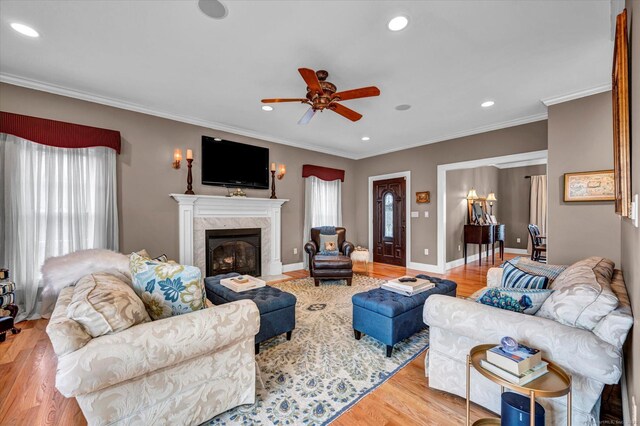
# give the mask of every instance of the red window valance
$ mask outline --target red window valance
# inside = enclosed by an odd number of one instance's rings
[[[337,169],[305,164],[303,167],[302,175],[304,179],[305,178],[310,176],[314,176],[326,181],[331,181],[339,179],[344,183],[345,171],[343,170]]]
[[[40,118],[5,112],[0,112],[0,132],[14,135],[40,144],[64,148],[85,148],[102,146],[114,149],[119,155],[121,146],[120,132],[116,131]]]

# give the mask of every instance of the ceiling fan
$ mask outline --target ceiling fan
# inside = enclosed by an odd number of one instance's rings
[[[336,92],[336,86],[330,82],[326,81],[329,74],[324,70],[313,71],[312,69],[304,68],[299,68],[298,70],[307,85],[307,91],[306,98],[286,98],[262,99],[263,104],[264,103],[299,102],[310,105],[309,109],[298,122],[298,124],[307,124],[317,111],[321,111],[325,109],[331,110],[354,122],[362,118],[362,115],[337,102],[380,95],[380,91],[377,87],[373,86],[339,92]]]

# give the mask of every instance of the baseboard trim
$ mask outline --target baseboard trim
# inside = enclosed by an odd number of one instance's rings
[[[441,271],[438,265],[420,263],[418,262],[408,262],[406,266],[408,268],[426,272],[435,273],[442,273],[445,271]]]
[[[529,255],[528,251],[527,249],[511,248],[506,248],[504,249],[505,253],[516,254],[525,255]]]
[[[445,265],[446,270],[448,270],[457,267],[462,266],[465,264],[465,260],[463,256],[462,258],[457,259],[446,263],[446,267]],[[475,254],[467,257],[467,263],[473,262],[479,260],[479,254],[477,253]],[[497,257],[499,254],[499,248],[494,249]],[[483,251],[483,259],[487,259],[484,255],[487,251]],[[505,252],[507,252],[507,249],[505,249]]]
[[[304,264],[303,262],[299,262],[297,263],[287,264],[282,266],[282,270],[284,274],[284,272],[288,272],[300,270],[304,269]]]

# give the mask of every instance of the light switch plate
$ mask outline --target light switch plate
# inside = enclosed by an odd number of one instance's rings
[[[297,248],[293,248],[293,253],[294,255],[298,254],[298,250]]]
[[[429,249],[424,249],[424,253],[425,255],[429,255]]]
[[[429,211],[425,211],[424,213],[424,217],[427,218],[429,218]]]
[[[639,227],[639,214],[640,216],[639,207],[639,195],[635,194],[632,199],[631,206],[630,218],[635,227]]]
[[[521,238],[517,238],[516,241],[518,243],[522,242],[521,241]]]
[[[414,218],[418,218],[419,216],[419,212],[417,211],[412,211],[411,213],[411,217]]]

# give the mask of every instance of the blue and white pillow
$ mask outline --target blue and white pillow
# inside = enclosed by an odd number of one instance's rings
[[[498,287],[492,287],[485,290],[477,297],[476,302],[486,305],[495,307],[511,311],[532,315],[536,313],[553,291],[549,289],[522,289]]]
[[[548,277],[540,275],[534,275],[520,269],[507,261],[504,265],[501,286],[507,288],[534,289],[546,289],[549,281]]]
[[[147,311],[153,320],[184,314],[199,310],[204,308],[206,296],[205,289],[201,279],[201,270],[194,266],[182,265],[172,262],[162,262],[141,256],[133,252],[130,256],[130,269],[133,280],[133,289],[142,300]]]

